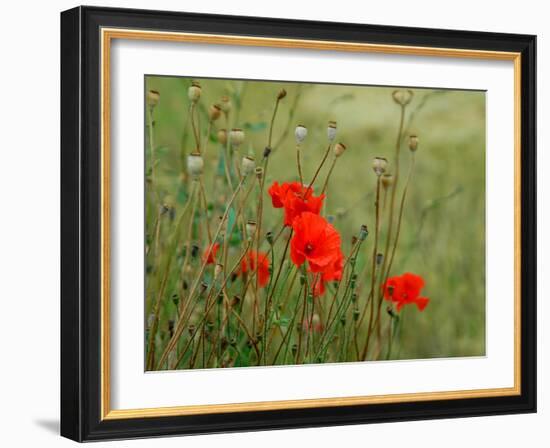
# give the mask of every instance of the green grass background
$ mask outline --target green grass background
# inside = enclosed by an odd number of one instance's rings
[[[408,108],[405,123],[410,133],[416,133],[420,138],[412,184],[409,189],[400,242],[392,270],[392,276],[408,271],[421,275],[427,283],[423,292],[432,301],[422,314],[412,305],[403,309],[399,348],[391,356],[401,359],[485,355],[485,92],[413,89],[413,100]],[[286,126],[296,95],[300,95],[291,122],[290,133],[271,156],[267,185],[276,179],[280,182],[298,179],[295,161],[294,125],[298,123],[307,125],[309,133],[303,148],[304,179],[311,178],[326,148],[326,127],[328,119],[338,122],[337,140],[345,143],[348,149],[338,162],[331,179],[326,212],[336,216],[335,226],[342,234],[346,253],[350,245],[350,238],[363,223],[374,230],[374,194],[376,179],[371,167],[372,157],[383,156],[393,163],[400,108],[390,99],[393,88],[383,87],[198,79],[203,87],[200,103],[203,114],[210,104],[219,102],[221,95],[230,95],[234,108],[230,125],[245,128],[246,140],[242,150],[261,158],[277,91],[284,86],[289,95],[281,102],[274,130],[274,142],[278,141]],[[156,146],[158,159],[157,182],[164,198],[176,203],[183,156],[193,149],[191,134],[185,132],[189,103],[186,91],[192,79],[148,76],[144,88],[158,90],[162,97],[154,113]],[[265,215],[266,229],[280,226],[281,212],[268,206]],[[205,171],[215,170],[218,143],[211,141]],[[410,154],[405,144],[401,152],[401,188],[410,162]],[[372,252],[372,231],[363,248],[365,256]],[[222,117],[216,124],[216,128],[226,127]],[[201,123],[204,135],[207,120],[203,115]],[[325,169],[319,178],[324,181]]]

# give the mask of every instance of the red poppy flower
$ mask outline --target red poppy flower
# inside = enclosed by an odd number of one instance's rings
[[[321,274],[314,277],[312,289],[314,297],[319,297],[325,294],[326,288],[326,283],[332,281],[340,281],[342,277],[344,257],[340,250],[338,254],[333,263],[325,268]]]
[[[205,250],[205,251],[203,255],[203,262],[206,262],[206,264],[213,264],[217,261],[215,259],[218,251],[220,247],[220,243],[215,243],[211,245]]]
[[[314,273],[325,272],[329,275],[337,275],[337,270],[335,267],[340,257],[342,257],[340,246],[341,246],[341,239],[339,234],[334,227],[330,224],[321,216],[309,212],[305,212],[295,218],[293,225],[294,235],[291,241],[291,260],[299,267],[307,260],[309,264],[309,270]]]
[[[385,300],[390,300],[395,303],[398,311],[405,305],[413,303],[417,306],[420,311],[423,311],[429,302],[428,298],[419,296],[424,285],[424,281],[422,277],[411,273],[406,273],[401,276],[397,276],[389,278],[383,287]]]
[[[256,272],[256,262],[258,262],[258,283],[259,287],[263,288],[268,284],[270,276],[269,269],[269,262],[268,258],[266,254],[262,252],[257,253],[253,251],[249,251],[241,261],[241,273],[252,272]]]
[[[272,205],[276,208],[284,208],[284,225],[291,226],[295,218],[304,212],[310,212],[316,214],[320,213],[325,195],[314,197],[312,189],[304,186],[298,182],[284,183],[280,185],[275,181],[268,191],[272,199]]]

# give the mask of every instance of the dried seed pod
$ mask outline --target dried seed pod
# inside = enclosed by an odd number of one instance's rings
[[[386,189],[390,187],[393,183],[394,179],[393,175],[389,173],[384,173],[381,178],[381,183],[383,188]]]
[[[346,148],[346,146],[342,143],[337,143],[334,147],[333,152],[335,157],[339,157],[345,152]]]
[[[218,104],[214,104],[210,106],[208,113],[210,121],[214,121],[218,120],[221,115],[221,108]]]
[[[160,94],[158,91],[154,90],[149,90],[147,93],[147,102],[148,106],[152,108],[158,105],[158,104],[160,100]]]
[[[204,161],[200,153],[195,152],[188,155],[187,160],[187,168],[188,174],[192,177],[197,177],[201,175],[203,171],[204,165]]]
[[[278,92],[277,99],[279,100],[284,99],[282,98],[286,97],[287,93],[285,89],[283,88]]]
[[[230,131],[229,136],[229,138],[230,142],[233,147],[237,147],[241,145],[244,141],[245,137],[245,134],[243,130],[239,128],[234,128]]]
[[[225,95],[221,97],[220,103],[220,107],[222,111],[226,114],[227,114],[231,111],[232,107],[232,104],[230,98],[226,95]]]
[[[194,81],[190,87],[188,89],[188,97],[191,102],[194,103],[198,102],[200,98],[202,90],[201,89],[200,83]]]
[[[307,129],[304,125],[298,124],[295,129],[295,135],[296,141],[298,144],[302,143],[305,139],[308,133]]]
[[[386,159],[382,157],[375,157],[373,160],[373,165],[372,163],[373,169],[374,171],[377,176],[381,176],[385,171],[387,167],[388,163],[387,159]]]
[[[225,146],[227,142],[227,133],[226,129],[219,129],[217,133],[217,138],[219,143]]]
[[[417,150],[419,141],[418,137],[415,135],[410,135],[409,138],[409,148],[411,152],[415,152]]]
[[[329,142],[333,142],[336,136],[337,130],[337,125],[336,121],[330,121],[328,122],[327,131],[327,135]]]
[[[246,176],[253,173],[255,170],[256,165],[255,164],[255,160],[253,157],[249,156],[243,156],[241,164],[241,168],[242,174]]]
[[[254,235],[256,231],[257,225],[256,221],[249,220],[246,224],[246,228],[247,236],[250,238]]]

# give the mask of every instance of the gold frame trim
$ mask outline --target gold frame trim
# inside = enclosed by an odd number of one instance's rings
[[[521,225],[521,53],[462,49],[309,40],[169,32],[148,31],[129,29],[101,28],[101,35],[101,186],[101,259],[102,263],[101,270],[101,403],[100,408],[102,420],[193,415],[217,413],[294,409],[420,401],[512,396],[521,394],[521,323],[520,319],[521,293],[521,249],[520,245]],[[514,281],[514,387],[504,388],[364,396],[238,403],[211,405],[197,405],[115,410],[110,408],[110,260],[110,51],[112,39],[121,39],[251,46],[376,53],[405,55],[500,60],[514,61],[514,169],[515,173],[514,192]]]

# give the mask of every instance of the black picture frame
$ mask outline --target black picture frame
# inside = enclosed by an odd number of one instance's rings
[[[80,441],[306,427],[536,412],[536,69],[536,36],[526,35],[322,22],[91,7],[78,7],[61,13],[61,421],[61,435]],[[359,42],[413,46],[515,52],[521,53],[521,304],[520,312],[521,330],[521,395],[512,396],[279,410],[108,420],[101,420],[101,356],[100,347],[101,269],[100,238],[101,227],[100,142],[100,31],[102,27],[123,28],[347,42]]]

